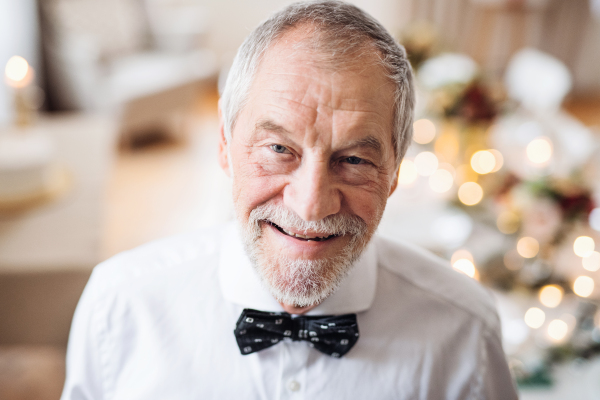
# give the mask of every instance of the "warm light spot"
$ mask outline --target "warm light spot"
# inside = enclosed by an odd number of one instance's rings
[[[520,255],[525,258],[533,258],[538,254],[539,250],[539,245],[538,241],[534,238],[530,237],[522,237],[517,243],[517,250]]]
[[[517,271],[521,269],[524,265],[524,259],[517,253],[516,249],[512,249],[505,254],[503,258],[504,264],[506,268],[513,271]]]
[[[441,193],[447,192],[452,186],[454,180],[452,174],[448,171],[444,169],[439,169],[433,173],[429,178],[429,184],[431,189],[436,192]]]
[[[532,328],[536,329],[542,326],[545,320],[545,312],[540,309],[536,307],[531,307],[533,308],[528,309],[524,316],[524,320],[527,325]]]
[[[425,151],[427,152],[422,152],[417,155],[414,162],[418,173],[423,176],[429,176],[433,174],[437,170],[439,162],[436,156],[431,152]]]
[[[474,259],[472,255],[468,250],[464,249],[459,249],[454,252],[451,258],[451,263],[453,266],[455,262],[461,259],[465,259],[470,261],[472,264],[474,261]]]
[[[548,328],[548,334],[550,338],[557,342],[562,341],[566,337],[568,330],[568,324],[564,321],[559,319],[555,319],[549,323]]]
[[[440,135],[434,144],[434,149],[436,154],[439,154],[442,159],[448,162],[454,162],[458,154],[460,145],[459,143],[458,134],[454,132],[445,132]]]
[[[399,185],[409,185],[413,183],[417,179],[418,175],[417,173],[417,169],[413,161],[408,159],[404,159],[401,163],[398,180]]]
[[[589,255],[593,252],[595,248],[595,244],[594,240],[590,237],[586,236],[579,236],[574,242],[573,248],[576,255],[580,257],[585,257]]]
[[[474,182],[466,182],[461,185],[458,191],[458,196],[460,201],[464,204],[469,206],[474,205],[478,203],[482,200],[483,196],[483,191],[480,185]]]
[[[504,159],[501,152],[495,149],[489,149],[488,151],[492,153],[494,155],[495,161],[495,166],[493,170],[490,172],[496,172],[502,168],[504,161]]]
[[[476,269],[472,261],[462,258],[464,259],[459,259],[452,264],[452,265],[454,269],[467,275],[473,279],[476,275]]]
[[[554,285],[547,285],[542,287],[539,293],[539,299],[542,304],[547,307],[553,308],[559,305],[562,299],[563,295],[563,290],[560,286]]]
[[[581,297],[587,297],[593,293],[594,289],[594,280],[587,276],[580,276],[574,281],[573,286],[573,290],[575,294]]]
[[[520,219],[519,215],[513,212],[509,211],[501,212],[497,218],[497,226],[500,232],[506,234],[510,234],[514,233],[519,229],[520,223]]]
[[[420,144],[426,144],[431,142],[435,137],[436,133],[436,129],[434,123],[427,119],[420,119],[415,121],[413,125],[414,132],[413,135],[413,140]]]
[[[6,78],[14,82],[18,82],[24,79],[27,75],[29,69],[29,65],[27,61],[23,57],[17,56],[13,56],[8,61],[5,68],[5,72]]]
[[[484,150],[475,152],[471,158],[471,166],[474,171],[480,174],[487,174],[493,171],[496,166],[496,161],[495,156],[491,152],[486,150]]]
[[[586,270],[594,272],[599,270],[600,268],[600,253],[596,251],[593,251],[586,256],[582,258],[582,262],[583,266]]]
[[[527,145],[526,152],[528,157],[530,161],[537,164],[541,164],[547,162],[550,158],[552,154],[552,145],[550,139],[544,137],[540,137],[533,140]]]

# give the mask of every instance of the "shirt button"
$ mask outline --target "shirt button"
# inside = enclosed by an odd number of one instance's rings
[[[297,392],[300,388],[300,383],[295,380],[292,380],[288,382],[288,389],[293,392]]]

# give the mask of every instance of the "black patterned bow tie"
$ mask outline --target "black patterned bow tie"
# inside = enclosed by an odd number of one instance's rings
[[[359,336],[356,314],[348,314],[337,316],[301,316],[292,318],[290,314],[283,312],[264,312],[251,309],[244,309],[238,320],[234,333],[242,355],[246,355],[272,346],[287,338],[296,341],[306,340],[314,348],[333,357],[341,357],[351,349],[357,341]]]

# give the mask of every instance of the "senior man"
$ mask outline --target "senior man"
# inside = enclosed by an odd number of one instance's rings
[[[512,399],[516,396],[501,346],[498,318],[491,297],[479,285],[423,250],[373,237],[388,199],[396,188],[398,167],[411,138],[414,93],[411,72],[404,51],[378,22],[355,7],[338,1],[296,3],[271,17],[251,33],[236,55],[220,104],[220,164],[232,180],[237,223],[155,242],[112,258],[95,269],[76,310],[68,351],[67,378],[62,399]]]

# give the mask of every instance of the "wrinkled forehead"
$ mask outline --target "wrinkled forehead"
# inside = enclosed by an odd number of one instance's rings
[[[368,37],[345,32],[341,29],[337,30],[320,27],[314,24],[304,23],[286,30],[277,38],[273,42],[262,56],[258,67],[260,71],[260,65],[265,57],[279,57],[283,60],[297,58],[301,54],[306,56],[301,58],[307,65],[323,69],[340,71],[359,67],[366,68],[379,67],[381,73],[388,75],[382,62],[382,56],[380,52]]]

